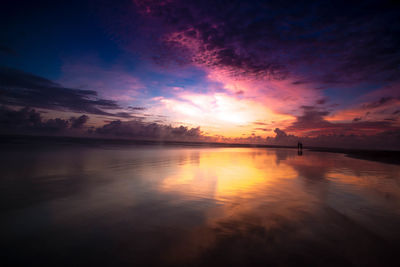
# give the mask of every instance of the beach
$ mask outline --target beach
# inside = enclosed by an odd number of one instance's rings
[[[17,142],[4,144],[1,151],[2,178],[0,182],[2,219],[0,225],[2,258],[10,265],[23,266],[33,261],[37,264],[62,266],[81,265],[123,266],[127,265],[168,266],[266,266],[331,266],[344,265],[375,266],[379,265],[394,266],[398,263],[397,252],[400,247],[400,200],[399,165],[349,158],[345,154],[304,150],[302,155],[292,148],[232,147],[132,144],[128,145],[80,142],[68,142],[64,140],[42,145]]]

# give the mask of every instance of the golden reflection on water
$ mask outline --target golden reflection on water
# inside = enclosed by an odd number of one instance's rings
[[[166,191],[174,191],[183,194],[187,194],[220,200],[229,199],[236,196],[243,198],[251,197],[262,188],[263,190],[283,179],[292,179],[297,177],[296,171],[290,166],[284,163],[278,164],[276,153],[269,153],[265,151],[258,151],[242,149],[222,149],[218,151],[203,151],[200,155],[196,165],[189,161],[179,165],[178,169],[172,174],[164,178],[160,185],[160,189]]]
[[[375,261],[374,256],[367,255],[367,251],[379,247],[375,239],[365,234],[365,231],[386,240],[396,240],[400,235],[396,225],[399,221],[400,192],[398,179],[399,167],[348,158],[341,154],[319,153],[307,152],[302,156],[298,156],[293,150],[231,149],[203,150],[195,161],[183,161],[175,171],[165,176],[159,183],[159,192],[172,192],[188,203],[194,199],[213,199],[223,204],[219,207],[204,208],[205,222],[200,226],[192,228],[178,241],[166,251],[165,259],[169,262],[183,264],[201,259],[202,255],[209,253],[233,255],[232,264],[243,259],[239,256],[243,251],[242,243],[246,244],[258,253],[271,256],[277,253],[287,253],[283,247],[305,243],[312,244],[310,250],[318,251],[320,247],[331,248],[330,240],[336,240],[344,246],[350,248],[357,247],[362,243],[366,249],[353,250],[354,258],[362,264]],[[301,249],[295,253],[303,254]],[[306,254],[301,257],[312,257]],[[380,218],[378,224],[375,218]],[[352,240],[347,239],[350,234]]]
[[[324,266],[321,258],[337,266],[377,264],[381,260],[373,254],[382,247],[400,244],[400,166],[391,165],[354,159],[338,154],[304,151],[302,156],[297,155],[297,151],[289,149],[235,148],[186,148],[141,146],[137,147],[73,148],[69,149],[30,151],[14,151],[3,157],[0,200],[5,211],[1,222],[0,235],[8,242],[5,250],[18,245],[25,255],[34,247],[44,260],[54,249],[68,261],[71,251],[88,251],[88,262],[94,254],[100,263],[120,257],[131,265],[138,262],[144,265],[221,266],[243,266],[258,262],[265,266],[296,266],[298,261],[309,262],[317,266]],[[38,240],[47,245],[46,250],[36,245]],[[76,249],[77,241],[87,245]],[[109,256],[103,251],[114,251]]]

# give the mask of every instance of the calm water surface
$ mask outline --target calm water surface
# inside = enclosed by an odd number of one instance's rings
[[[93,266],[269,266],[399,266],[400,230],[400,166],[349,158],[341,154],[305,151],[300,157],[296,150],[255,148],[196,148],[141,146],[119,147],[115,146],[93,147],[73,145],[24,149],[5,149],[1,150],[0,195],[1,215],[0,228],[2,261],[10,265]]]

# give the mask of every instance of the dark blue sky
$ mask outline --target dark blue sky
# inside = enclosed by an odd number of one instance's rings
[[[77,58],[86,56],[88,54],[95,54],[107,63],[113,61],[121,54],[121,50],[108,34],[101,23],[101,19],[95,11],[91,9],[93,6],[85,1],[34,1],[23,2],[7,4],[2,10],[1,22],[2,28],[1,42],[3,47],[7,47],[16,53],[1,53],[1,60],[5,65],[16,68],[52,79],[60,78],[62,61],[63,57],[72,57]]]

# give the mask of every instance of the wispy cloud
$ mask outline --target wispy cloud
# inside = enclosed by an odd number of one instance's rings
[[[111,66],[104,67],[101,61],[95,57],[89,57],[75,61],[66,61],[62,66],[62,75],[59,81],[62,84],[70,87],[96,91],[101,97],[115,101],[122,104],[129,105],[145,91],[146,87],[142,83],[138,77],[124,69],[122,64],[115,64]]]

